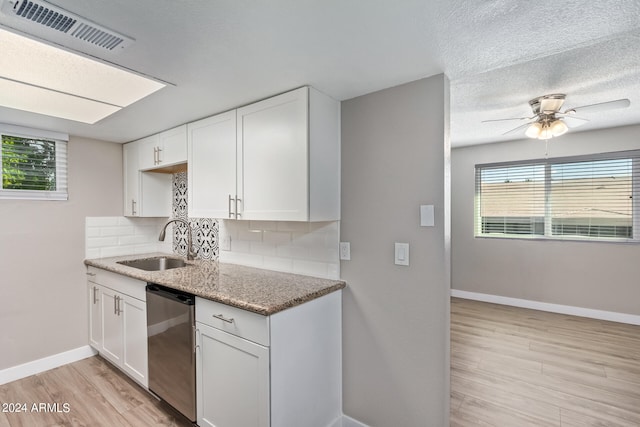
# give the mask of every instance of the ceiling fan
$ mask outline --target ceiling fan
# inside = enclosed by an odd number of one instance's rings
[[[569,127],[566,122],[577,120],[571,127],[575,127],[590,120],[575,115],[582,113],[590,113],[628,107],[630,103],[629,99],[621,99],[582,106],[560,111],[564,103],[566,96],[565,94],[548,94],[533,99],[528,102],[534,115],[530,117],[524,117],[503,119],[485,120],[483,122],[509,121],[512,120],[527,120],[528,122],[504,133],[503,135],[516,133],[526,128],[525,135],[530,138],[545,140],[562,135],[568,131]]]

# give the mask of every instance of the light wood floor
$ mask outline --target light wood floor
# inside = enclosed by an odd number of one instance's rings
[[[6,406],[0,409],[0,427],[83,426],[130,426],[134,427],[151,426],[174,426],[181,427],[192,426],[189,422],[143,389],[100,357],[95,356],[36,375],[0,386],[0,405]],[[26,404],[27,412],[2,412],[16,409],[4,405],[17,404]],[[34,402],[37,408],[40,403],[51,405],[42,412],[32,411]],[[64,403],[69,404],[66,412]]]
[[[451,426],[491,426],[504,427],[541,426],[582,427],[589,426],[640,426],[640,326],[635,326],[452,298],[451,310]]]

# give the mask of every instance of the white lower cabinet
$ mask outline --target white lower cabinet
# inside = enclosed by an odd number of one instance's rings
[[[197,355],[197,397],[198,423],[200,427],[244,426],[269,427],[269,352],[268,348],[198,322],[199,351]]]
[[[102,316],[101,301],[102,297],[101,292],[101,287],[90,281],[88,283],[89,307],[89,342],[92,347],[97,350],[102,347]]]
[[[197,344],[196,363],[198,425],[221,427],[288,427],[293,426],[326,427],[334,424],[341,416],[341,292],[338,291],[268,317],[196,297],[196,330]]]
[[[90,343],[100,354],[143,386],[148,387],[147,326],[146,321],[145,283],[134,279],[105,271],[89,268],[89,295]],[[126,294],[127,290],[134,295]]]

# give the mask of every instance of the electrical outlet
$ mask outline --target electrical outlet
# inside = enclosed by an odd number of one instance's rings
[[[339,246],[339,250],[340,260],[350,260],[350,242],[340,242]]]
[[[228,235],[224,235],[221,240],[220,243],[220,250],[226,251],[230,251],[231,249],[231,237]]]

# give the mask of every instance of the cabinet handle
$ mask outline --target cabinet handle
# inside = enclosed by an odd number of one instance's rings
[[[97,287],[94,286],[93,289],[93,303],[94,305],[97,304]]]
[[[232,200],[235,200],[231,198],[231,194],[229,194],[228,199],[228,214],[229,218],[232,218],[233,212],[232,214],[231,208]]]
[[[114,296],[114,315],[118,315],[117,305],[117,301],[118,297],[116,296]]]
[[[135,216],[137,214],[136,209],[137,202],[133,199],[132,200],[132,207],[131,205],[132,216]]]
[[[156,147],[154,147],[154,161],[153,159],[154,165],[157,165],[158,161],[157,162],[158,156],[158,151],[157,153],[158,148]]]
[[[218,315],[213,314],[212,317],[216,318],[223,321],[227,323],[234,323],[234,318],[225,318],[222,314],[218,314]]]
[[[235,203],[235,215],[236,219],[240,218],[241,216],[241,215],[238,211],[238,202],[241,202],[241,199],[238,198],[236,194]]]
[[[87,272],[86,275],[88,276],[92,276],[92,277],[96,276],[96,273],[91,272]]]
[[[122,300],[122,298],[118,296],[117,299],[117,311],[116,313],[119,317],[122,312],[120,304]]]
[[[163,150],[159,147],[157,147],[157,164],[161,164],[162,162],[161,155],[160,155]]]

